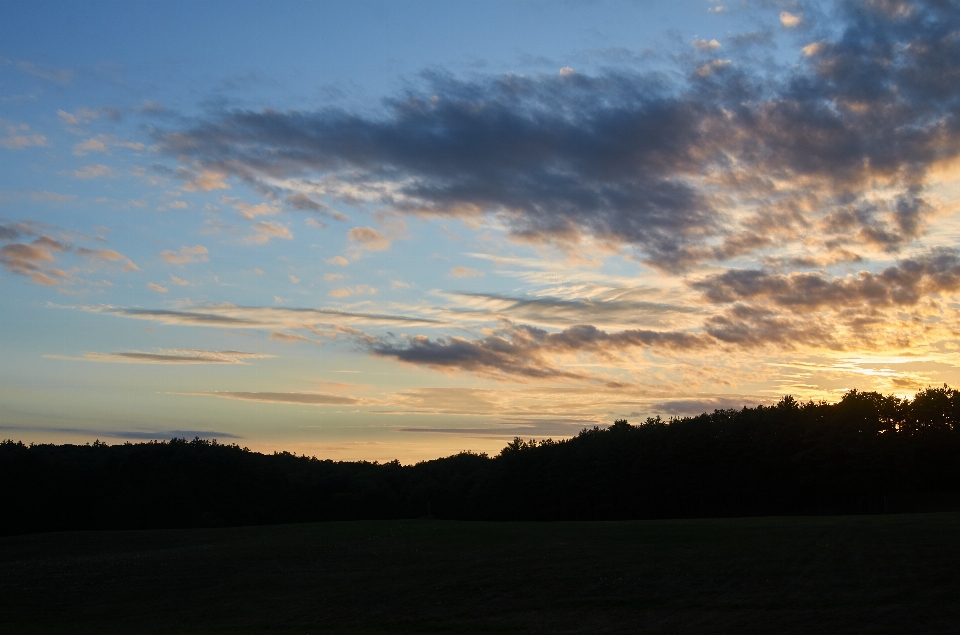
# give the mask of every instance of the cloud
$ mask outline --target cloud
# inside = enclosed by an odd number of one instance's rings
[[[24,72],[38,78],[62,84],[70,81],[72,76],[70,70],[51,68],[36,64],[32,62],[21,60],[16,63],[17,67]]]
[[[426,73],[423,87],[388,98],[376,116],[334,109],[310,111],[223,110],[191,125],[157,133],[162,150],[291,196],[301,192],[294,183],[321,183],[327,197],[379,205],[396,212],[463,217],[491,216],[517,240],[574,246],[588,238],[624,250],[667,272],[756,253],[773,245],[821,243],[874,233],[875,244],[896,250],[922,234],[930,209],[920,210],[902,226],[886,211],[828,218],[836,208],[865,209],[878,201],[892,209],[901,195],[924,199],[931,167],[960,156],[960,116],[955,107],[960,77],[960,16],[947,4],[919,1],[903,12],[886,11],[884,3],[842,3],[835,36],[822,41],[814,57],[797,52],[798,62],[772,77],[761,62],[681,59],[675,75],[610,70],[597,75],[506,75],[463,80],[439,73]],[[783,25],[798,26],[808,18],[784,11]]]
[[[376,355],[440,370],[468,371],[491,376],[505,375],[533,378],[552,378],[585,379],[586,375],[563,369],[552,360],[552,356],[585,353],[612,355],[634,347],[656,347],[678,350],[689,350],[701,348],[711,343],[709,338],[688,333],[655,331],[635,329],[609,333],[590,325],[577,325],[555,333],[525,325],[509,325],[499,331],[475,340],[458,337],[444,337],[433,339],[423,336],[394,339],[375,338],[368,343],[369,350]]]
[[[480,277],[485,275],[484,272],[466,267],[462,266],[457,266],[450,269],[449,275],[456,278],[473,277]]]
[[[73,154],[77,156],[84,156],[91,152],[101,152],[105,153],[109,152],[109,148],[100,139],[91,138],[74,145]]]
[[[279,222],[271,221],[262,221],[253,225],[252,228],[254,233],[246,238],[245,242],[253,244],[262,244],[266,243],[272,238],[279,238],[289,240],[293,238],[292,232],[286,227]]]
[[[307,330],[319,332],[337,325],[363,325],[426,326],[443,324],[438,320],[417,316],[357,312],[332,309],[261,307],[246,307],[229,304],[209,304],[187,311],[130,308],[105,305],[85,305],[73,307],[87,312],[108,314],[122,317],[152,321],[167,325],[200,326],[219,328],[259,329],[273,331]]]
[[[280,213],[280,208],[265,202],[256,205],[252,205],[236,198],[222,197],[220,203],[228,204],[232,204],[239,212],[242,217],[251,220],[258,216],[267,215],[272,215]]]
[[[374,251],[381,251],[389,249],[391,241],[381,232],[371,227],[355,227],[348,232],[349,239],[355,242],[363,249]]]
[[[305,193],[299,192],[286,197],[286,202],[289,206],[297,210],[317,212],[343,222],[349,218],[337,210],[332,209],[324,202],[315,200]]]
[[[45,136],[39,134],[31,133],[28,125],[24,124],[18,125],[5,125],[7,136],[0,138],[0,147],[12,150],[19,150],[31,147],[47,145],[47,140]]]
[[[276,356],[266,354],[252,353],[240,351],[214,351],[187,349],[160,349],[156,352],[131,351],[106,353],[86,352],[79,358],[60,356],[45,356],[49,358],[76,361],[86,361],[106,363],[164,364],[216,364],[239,365],[247,364],[248,360],[256,359],[271,358]]]
[[[181,286],[185,286],[189,285],[189,282],[185,280],[179,278],[175,276],[171,275],[170,277],[172,282],[176,284]]]
[[[230,189],[230,186],[226,182],[227,175],[221,172],[213,170],[202,170],[199,174],[194,176],[185,182],[182,189],[188,191],[208,191],[222,189]]]
[[[563,328],[586,323],[618,328],[641,325],[651,327],[674,327],[683,322],[689,322],[701,312],[698,308],[676,304],[650,301],[651,291],[645,288],[630,288],[593,285],[572,285],[567,288],[556,286],[551,290],[556,294],[563,293],[570,297],[546,294],[521,296],[495,293],[452,293],[443,295],[450,298],[450,312],[442,311],[435,313],[453,321],[475,320],[488,321],[498,316],[547,327]]]
[[[193,247],[184,246],[178,251],[166,250],[160,253],[160,257],[167,262],[174,264],[182,264],[194,262],[204,262],[208,261],[208,249],[200,244]]]
[[[70,113],[63,110],[58,110],[57,115],[63,124],[75,126],[84,125],[95,119],[99,116],[96,110],[84,107],[74,113]]]
[[[0,225],[0,240],[9,241],[17,239],[21,234],[21,230],[15,225]]]
[[[72,174],[75,178],[82,179],[89,179],[103,177],[115,178],[117,175],[114,169],[108,166],[101,164],[94,165],[88,165],[78,170],[73,171]]]
[[[160,293],[168,293],[168,288],[162,286],[151,282],[146,285],[149,288]]]
[[[309,343],[319,345],[323,345],[323,342],[318,340],[313,339],[300,335],[275,331],[270,333],[269,338],[271,340],[286,343]]]
[[[825,307],[840,310],[846,307],[879,308],[915,305],[927,296],[960,289],[960,260],[954,250],[939,249],[924,255],[904,260],[877,273],[862,270],[854,276],[830,277],[820,272],[780,274],[751,269],[732,269],[693,283],[692,287],[703,292],[706,299],[715,303],[731,303],[739,301],[763,300],[777,306],[801,313]]]
[[[343,279],[343,275],[342,274],[334,273],[326,273],[328,274],[324,274],[324,279],[328,281]]]
[[[780,24],[787,28],[793,28],[799,26],[802,20],[802,16],[785,11],[784,11],[779,14]]]
[[[336,256],[324,261],[330,264],[342,266],[346,266],[350,263],[347,259],[341,256]]]
[[[759,404],[769,402],[769,399],[744,396],[720,396],[714,397],[691,399],[678,399],[649,405],[649,410],[656,413],[672,415],[696,415],[717,410],[738,410],[748,406],[753,407]]]
[[[289,279],[292,284],[299,284],[300,281],[301,280],[292,274],[288,276]]]
[[[337,405],[349,405],[360,404],[361,400],[350,397],[320,393],[274,392],[190,392],[188,393],[173,393],[186,395],[217,397],[227,399],[256,402],[298,405],[322,406]]]
[[[52,266],[56,259],[52,252],[60,252],[69,250],[69,246],[46,236],[42,236],[29,243],[13,243],[5,245],[0,249],[0,263],[13,273],[29,276],[34,283],[45,286],[53,286],[58,285],[69,276],[64,270]],[[8,230],[8,235],[12,233]]]
[[[721,48],[721,44],[715,39],[707,40],[701,39],[693,41],[693,47],[697,50],[703,52],[711,52]]]
[[[328,295],[335,298],[343,298],[355,295],[371,295],[376,294],[377,289],[368,285],[361,284],[354,287],[349,287],[341,288],[329,291]]]
[[[44,201],[62,203],[76,199],[76,195],[61,194],[56,192],[46,191],[30,191],[29,195],[32,200],[39,201]]]
[[[90,138],[74,145],[73,154],[76,156],[84,156],[91,152],[110,153],[110,146],[117,147],[121,147],[139,152],[145,150],[146,146],[142,143],[136,142],[129,142],[123,141],[112,135],[100,134],[96,137]]]
[[[139,439],[146,440],[164,440],[172,438],[190,438],[199,437],[207,439],[215,438],[236,439],[244,438],[242,436],[221,431],[205,430],[168,430],[158,431],[86,429],[40,426],[21,427],[13,426],[0,426],[1,430],[18,430],[32,432],[62,433],[82,435],[95,438]]]
[[[121,263],[121,269],[124,271],[138,271],[139,267],[128,258],[115,250],[97,249],[89,249],[81,247],[76,249],[77,254],[87,257],[92,260],[96,260],[104,262],[114,262]]]

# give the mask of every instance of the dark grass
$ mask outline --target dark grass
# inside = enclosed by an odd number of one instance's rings
[[[619,522],[508,523],[420,521],[343,522],[216,529],[35,534],[0,539],[0,634],[59,633],[79,634],[436,632],[441,633],[611,632],[658,633],[953,633],[960,631],[960,513],[845,517],[787,517]]]

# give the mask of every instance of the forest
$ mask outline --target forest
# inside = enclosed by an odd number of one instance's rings
[[[912,400],[872,392],[848,391],[838,403],[799,402],[788,395],[772,406],[747,407],[666,420],[656,416],[635,424],[621,419],[606,428],[593,427],[565,440],[514,439],[496,456],[466,452],[415,464],[330,461],[283,452],[266,455],[239,446],[199,438],[110,445],[98,441],[88,445],[26,444],[9,440],[0,443],[0,474],[6,494],[0,526],[0,535],[69,530],[156,529],[255,525],[333,520],[431,518],[466,520],[604,520],[793,515],[870,514],[960,510],[960,392],[945,385],[920,391]]]

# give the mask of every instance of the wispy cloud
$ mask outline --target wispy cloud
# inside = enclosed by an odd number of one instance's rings
[[[361,403],[360,399],[350,397],[320,393],[272,392],[191,392],[187,393],[173,393],[186,395],[216,397],[226,399],[255,402],[318,406],[341,405],[352,405]]]
[[[75,361],[82,361],[108,363],[143,364],[216,364],[239,365],[247,364],[250,360],[276,357],[274,355],[239,351],[216,351],[185,349],[160,349],[154,352],[130,351],[103,353],[97,352],[86,352],[80,357],[74,357],[54,355],[46,355],[47,358]]]

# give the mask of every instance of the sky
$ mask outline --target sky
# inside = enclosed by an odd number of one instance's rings
[[[955,2],[652,1],[518,2],[0,2],[0,437],[39,443],[124,442],[199,436],[267,452],[281,450],[338,460],[419,461],[469,450],[494,454],[512,437],[561,439],[624,417],[631,421],[774,403],[784,396],[834,402],[851,388],[908,396],[927,386],[960,385],[960,6]]]

